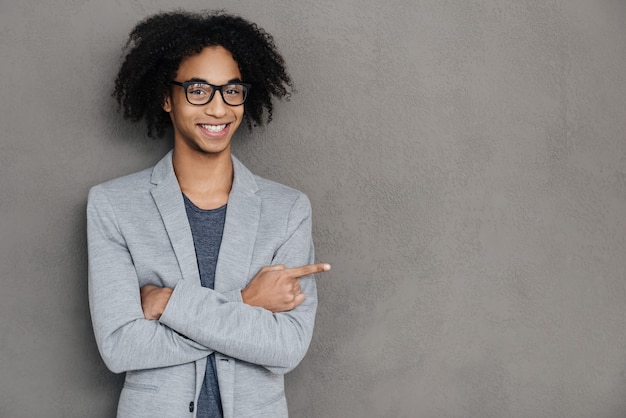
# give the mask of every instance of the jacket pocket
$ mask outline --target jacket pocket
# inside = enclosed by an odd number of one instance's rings
[[[155,385],[146,384],[131,382],[129,382],[128,381],[124,383],[124,388],[130,390],[134,390],[138,391],[151,393],[155,393],[159,391],[159,387]]]

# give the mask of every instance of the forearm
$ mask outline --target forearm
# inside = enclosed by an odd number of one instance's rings
[[[174,332],[156,321],[150,321],[143,319],[137,319],[121,327],[108,335],[101,335],[97,338],[99,350],[104,361],[108,368],[115,373],[119,373],[134,370],[152,369],[188,363],[198,360],[212,353],[209,349]]]
[[[99,350],[105,363],[110,370],[117,373],[125,371],[163,367],[186,363],[200,359],[210,354],[211,350],[192,340],[188,339],[156,321],[146,320],[140,307],[138,291],[128,290],[124,292],[123,280],[100,278],[98,274],[90,274],[89,296],[94,333]],[[117,291],[111,290],[117,284]]]
[[[274,314],[267,310],[246,305],[240,300],[230,300],[209,289],[202,288],[181,281],[176,287],[161,318],[160,322],[202,345],[231,357],[248,362],[264,366],[276,373],[284,373],[294,368],[305,355],[311,339],[317,302],[315,285],[311,277],[304,290],[308,292],[304,303],[292,311]]]

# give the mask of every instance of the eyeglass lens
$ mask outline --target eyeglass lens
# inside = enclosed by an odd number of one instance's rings
[[[186,90],[187,98],[191,104],[198,105],[206,104],[213,99],[213,96],[217,90],[220,90],[223,99],[227,104],[235,106],[243,104],[246,98],[247,92],[246,86],[238,84],[231,84],[218,87],[214,87],[208,84],[200,83],[194,83],[188,85]]]

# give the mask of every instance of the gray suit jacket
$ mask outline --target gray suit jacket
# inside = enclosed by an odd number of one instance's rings
[[[217,264],[214,290],[201,287],[194,245],[181,191],[173,170],[170,152],[153,168],[96,186],[90,191],[88,206],[89,297],[94,332],[100,353],[108,368],[114,372],[127,372],[118,407],[118,417],[193,417],[204,374],[207,355],[215,351],[219,385],[225,417],[286,417],[287,411],[283,375],[294,368],[304,356],[311,340],[317,303],[316,285],[312,277],[300,281],[307,299],[293,311],[275,314],[243,303],[240,292],[262,267],[281,263],[291,267],[312,263],[314,259],[311,235],[311,205],[303,193],[251,174],[234,156],[234,180],[228,203],[223,239]],[[139,288],[149,284],[175,288],[160,321],[145,320],[140,302]]]

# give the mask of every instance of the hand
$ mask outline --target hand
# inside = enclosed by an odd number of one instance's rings
[[[321,263],[292,268],[286,268],[281,264],[262,268],[242,291],[242,297],[245,304],[261,307],[275,313],[289,311],[295,308],[304,302],[306,295],[301,292],[300,279],[305,276],[317,273],[325,272],[330,270],[330,264]]]
[[[163,288],[151,285],[147,285],[140,289],[141,303],[145,319],[152,320],[158,320],[162,314],[171,296],[173,289],[165,287]]]

